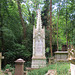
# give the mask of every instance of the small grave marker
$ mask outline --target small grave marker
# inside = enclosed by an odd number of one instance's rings
[[[0,71],[1,69],[1,60],[4,59],[4,55],[3,57],[1,52],[0,54]]]
[[[14,62],[16,63],[15,66],[15,75],[24,75],[24,63],[25,61],[24,60],[20,58],[21,59],[18,59]]]
[[[53,61],[57,62],[61,61],[59,62],[64,61],[69,61],[67,60],[68,58],[68,51],[56,51],[55,54],[55,60]]]

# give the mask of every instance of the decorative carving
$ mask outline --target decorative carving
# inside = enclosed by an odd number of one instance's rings
[[[68,58],[73,59],[75,58],[75,49],[72,45],[71,48],[68,48]]]
[[[45,56],[45,26],[44,28],[42,27],[41,14],[40,10],[38,9],[37,22],[37,26],[35,27],[34,25],[33,32],[33,57],[38,56]]]

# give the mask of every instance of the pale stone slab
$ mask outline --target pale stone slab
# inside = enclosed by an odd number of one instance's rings
[[[32,61],[32,66],[30,67],[37,68],[41,68],[46,66],[46,60],[41,60],[43,59],[39,60],[40,59],[36,60],[38,59]]]
[[[72,64],[70,64],[71,71],[71,75],[75,75],[75,64],[70,63]]]
[[[71,75],[75,75],[75,49],[72,45],[71,48],[68,48],[68,59],[70,62]]]
[[[57,71],[55,70],[48,70],[48,72],[44,75],[57,75]]]

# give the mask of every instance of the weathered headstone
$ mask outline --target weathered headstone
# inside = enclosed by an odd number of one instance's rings
[[[40,10],[38,10],[37,21],[37,26],[35,27],[34,25],[33,32],[33,52],[32,63],[31,68],[38,68],[46,66],[46,62],[45,51],[45,28],[46,27],[42,28],[41,15],[41,14]]]
[[[68,51],[56,51],[55,54],[55,62],[62,61],[69,61],[67,60],[68,58]]]
[[[24,75],[24,63],[25,61],[24,60],[20,58],[21,59],[18,59],[14,62],[16,63],[15,66],[15,74],[13,75]]]
[[[1,60],[4,59],[4,55],[3,57],[1,52],[0,54],[0,71],[1,69]]]
[[[70,62],[71,75],[75,75],[75,49],[73,48],[68,48],[68,59]]]

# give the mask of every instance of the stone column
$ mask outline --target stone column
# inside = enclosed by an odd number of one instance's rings
[[[18,59],[14,62],[16,63],[15,66],[15,74],[13,75],[24,75],[24,63],[25,61],[24,60],[20,58],[21,59]]]
[[[4,55],[3,57],[1,52],[0,54],[0,71],[1,69],[1,59],[4,59]]]

